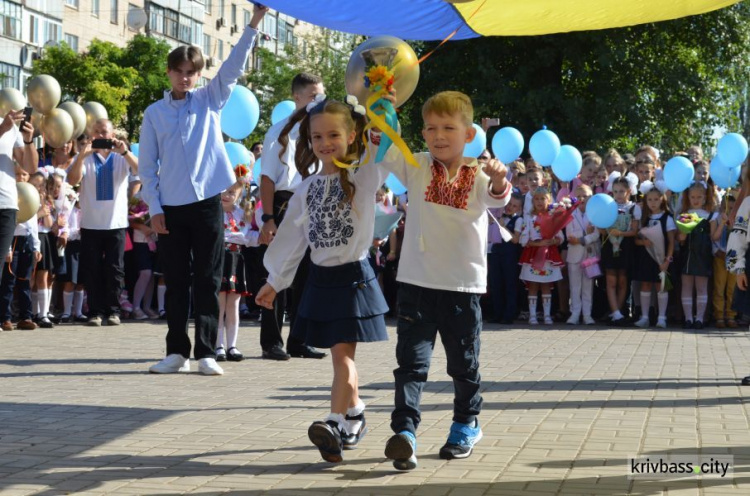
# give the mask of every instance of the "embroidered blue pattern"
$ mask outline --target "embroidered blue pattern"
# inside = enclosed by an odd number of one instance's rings
[[[314,248],[328,248],[343,245],[347,245],[349,240],[354,235],[353,221],[351,214],[352,209],[351,204],[345,202],[345,195],[338,177],[312,182],[307,192],[306,201],[309,214],[309,221],[308,238]],[[328,190],[326,193],[326,185],[328,181]]]
[[[96,201],[111,201],[114,197],[114,176],[113,155],[111,152],[103,164],[100,157],[96,152],[93,155],[95,163],[96,175]]]

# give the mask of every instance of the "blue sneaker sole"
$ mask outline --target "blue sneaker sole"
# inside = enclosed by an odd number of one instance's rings
[[[385,456],[389,459],[393,460],[393,466],[398,470],[412,470],[417,467],[417,463],[414,448],[408,438],[404,435],[396,434],[390,438],[386,444],[385,451]]]

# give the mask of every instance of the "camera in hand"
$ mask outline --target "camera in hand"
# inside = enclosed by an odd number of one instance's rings
[[[97,138],[92,141],[91,147],[94,149],[114,149],[114,141],[111,139],[107,139]]]

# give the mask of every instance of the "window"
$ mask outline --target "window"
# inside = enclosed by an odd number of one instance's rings
[[[80,8],[79,7],[79,0],[65,0],[65,4],[76,9]]]
[[[164,34],[173,38],[178,38],[179,16],[177,12],[170,9],[165,9],[164,16]]]
[[[246,26],[250,24],[251,16],[250,12],[246,10],[243,10],[244,14],[244,22],[243,26]]]
[[[113,25],[118,23],[118,0],[110,0],[110,21]]]
[[[223,18],[225,13],[225,0],[220,0],[219,3],[219,9],[218,16],[221,18]]]
[[[78,36],[73,35],[69,34],[65,33],[67,34],[64,34],[64,40],[69,47],[76,52],[78,52],[78,44],[79,40]]]
[[[29,15],[29,42],[35,45],[39,45],[39,18],[34,15]]]
[[[218,54],[218,56],[219,60],[223,61],[224,59],[223,47],[223,43],[222,40],[218,40],[217,38]]]
[[[203,39],[202,50],[205,58],[211,56],[211,39],[210,35],[206,34],[203,34]]]
[[[60,24],[56,24],[49,21],[44,21],[44,29],[43,40],[45,44],[50,41],[57,42],[62,41],[62,27]]]
[[[19,67],[0,62],[0,88],[15,88],[20,90],[20,69]]]
[[[18,39],[21,40],[21,5],[5,0],[0,0],[0,35]]]
[[[92,10],[92,15],[97,16],[98,18],[100,9],[99,0],[92,0],[91,6]]]
[[[204,9],[205,7],[205,13],[209,14],[209,15],[213,13],[211,12],[212,8],[213,0],[205,0]]]
[[[231,24],[233,25],[237,24],[237,6],[234,4],[232,4],[231,7]]]
[[[152,3],[149,6],[150,18],[150,22],[149,24],[150,30],[156,33],[164,34],[164,13],[165,9]]]
[[[192,43],[192,26],[191,24],[192,20],[183,16],[180,16],[179,25],[179,35],[178,39],[186,43]]]
[[[203,24],[192,19],[192,38],[191,42],[193,45],[200,46],[203,41]]]
[[[279,18],[278,27],[278,41],[279,49],[282,49],[286,42],[287,30],[287,24]]]

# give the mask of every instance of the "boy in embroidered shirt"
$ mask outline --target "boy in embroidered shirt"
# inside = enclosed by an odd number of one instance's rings
[[[482,435],[477,419],[482,404],[478,360],[482,319],[479,298],[486,290],[486,251],[488,224],[486,208],[506,206],[510,198],[511,187],[503,164],[493,159],[481,168],[474,159],[463,157],[464,147],[474,138],[473,109],[470,99],[460,92],[449,91],[436,94],[427,100],[422,109],[424,124],[422,133],[430,152],[414,155],[421,167],[408,166],[395,146],[387,153],[384,165],[412,192],[397,279],[401,284],[398,297],[398,331],[395,405],[391,425],[395,433],[388,441],[384,452],[398,470],[410,470],[416,467],[416,431],[420,422],[420,396],[427,378],[433,348],[439,331],[446,353],[448,373],[453,378],[455,393],[453,422],[447,442],[440,450],[441,459],[466,458]]]

